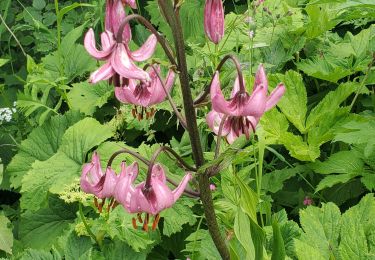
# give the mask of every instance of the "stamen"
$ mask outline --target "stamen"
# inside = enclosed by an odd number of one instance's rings
[[[102,210],[105,203],[105,199],[106,198],[102,199],[102,201],[99,205],[98,209],[101,214],[102,212]]]
[[[112,206],[112,209],[114,209],[120,204],[116,201],[115,200]]]
[[[143,223],[142,217],[140,212],[139,214],[138,212],[137,217],[139,222],[142,223]]]
[[[147,212],[146,215],[143,226],[143,230],[147,232],[148,232],[148,227],[149,219],[149,215]]]
[[[153,222],[152,229],[153,231],[157,228],[159,220],[160,220],[160,214],[157,214],[157,216],[156,214]]]
[[[131,112],[132,111],[133,118],[136,118],[137,117],[137,113],[136,108],[132,108]]]
[[[98,201],[96,197],[94,199],[94,204],[96,208],[99,208]]]
[[[132,224],[134,229],[138,229],[137,226],[136,219],[134,218],[132,218]]]

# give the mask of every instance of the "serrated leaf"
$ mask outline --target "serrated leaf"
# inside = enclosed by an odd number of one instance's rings
[[[137,252],[133,250],[130,246],[123,242],[118,240],[114,240],[112,243],[108,244],[105,245],[104,249],[104,253],[105,259],[129,259],[140,260],[144,259],[145,260],[147,256],[147,252],[143,251],[141,252]]]
[[[283,188],[283,185],[285,181],[295,176],[296,174],[305,172],[306,168],[303,165],[299,165],[293,168],[287,168],[280,170],[276,170],[272,172],[265,174],[262,178],[262,189],[263,189],[270,192],[275,193]]]
[[[13,235],[12,230],[10,227],[10,222],[8,218],[2,215],[0,215],[0,250],[4,251],[9,254],[12,254],[13,240]]]
[[[175,233],[179,232],[183,229],[183,225],[188,223],[189,225],[193,225],[196,221],[196,219],[191,209],[187,206],[182,204],[180,199],[176,204],[174,204],[172,208],[169,208],[163,211],[160,216],[164,218],[163,233],[163,235],[168,236],[168,237]]]
[[[47,191],[54,193],[60,193],[68,185],[81,175],[81,169],[89,150],[98,145],[112,135],[110,127],[101,125],[99,122],[91,118],[85,118],[72,126],[65,132],[61,140],[61,144],[57,153],[46,161],[36,161],[23,179],[21,193],[22,193],[21,204],[21,208],[35,210],[39,208],[46,200]]]
[[[330,175],[324,178],[319,183],[316,188],[315,192],[318,192],[326,188],[332,187],[337,184],[343,183],[347,183],[350,180],[359,175],[357,174],[341,174],[339,175]]]
[[[370,191],[372,192],[375,191],[375,173],[366,173],[361,179],[361,181],[366,188]]]
[[[38,250],[29,248],[25,250],[20,258],[20,260],[60,260],[61,258],[60,254],[54,249],[52,252],[45,250]]]
[[[68,260],[76,260],[81,259],[83,260],[88,251],[92,248],[92,243],[90,238],[86,236],[82,236],[78,237],[76,233],[73,231],[68,237],[64,252],[65,254],[65,259]]]
[[[76,215],[77,207],[64,205],[64,202],[56,197],[50,196],[49,198],[48,207],[39,210],[35,212],[28,211],[21,215],[20,228],[20,238],[25,247],[31,247],[37,249],[44,249],[49,250],[52,245],[57,242],[57,238],[62,235],[63,231],[68,228],[70,224],[74,222]]]
[[[208,231],[209,230],[207,230],[200,229],[195,232],[190,234],[186,239],[187,242],[185,251],[189,252],[189,257],[193,260],[201,259],[214,260],[219,259],[221,258],[219,253],[216,248]]]
[[[76,109],[82,112],[87,115],[91,115],[95,112],[96,108],[103,106],[112,95],[114,90],[113,86],[103,81],[94,85],[87,83],[89,82],[84,82],[73,84],[73,88],[69,92],[67,96],[70,103],[72,109]]]
[[[5,173],[7,178],[10,178],[12,187],[16,189],[20,187],[22,178],[31,168],[31,166],[36,160],[41,161],[45,161],[56,153],[61,143],[62,137],[66,129],[80,120],[82,116],[76,111],[71,111],[63,115],[58,115],[53,117],[42,126],[35,129],[31,132],[26,140],[22,141],[20,146],[19,151],[8,166]]]
[[[33,0],[33,4],[32,4],[34,8],[38,10],[42,10],[46,5],[46,2],[43,0]]]
[[[307,95],[305,87],[302,78],[300,74],[294,71],[290,70],[285,73],[285,75],[281,74],[276,74],[269,76],[270,85],[275,87],[278,83],[283,82],[286,88],[286,92],[277,105],[290,122],[302,133],[306,132],[305,124],[307,109]]]
[[[357,174],[362,173],[364,165],[362,158],[362,154],[354,150],[349,151],[341,151],[331,155],[328,159],[323,162],[318,161],[310,165],[315,172],[322,174],[340,173],[347,174],[345,173],[353,174]]]

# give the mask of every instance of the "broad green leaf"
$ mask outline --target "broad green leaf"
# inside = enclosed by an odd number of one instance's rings
[[[9,62],[9,60],[8,59],[4,59],[0,58],[0,67],[4,66],[5,64]]]
[[[163,233],[163,235],[168,236],[170,236],[175,233],[182,231],[184,223],[185,224],[194,225],[196,221],[196,219],[192,211],[188,206],[181,203],[181,199],[175,203],[172,208],[169,208],[161,212],[160,216],[164,218]],[[192,204],[189,205],[192,206]]]
[[[86,255],[90,250],[92,246],[91,238],[86,236],[77,236],[75,232],[73,231],[72,231],[67,240],[64,251],[66,260],[76,260],[80,259],[84,260]]]
[[[103,81],[94,85],[84,82],[73,84],[73,89],[67,94],[72,109],[76,109],[82,112],[87,115],[91,115],[95,112],[96,108],[103,106],[112,95],[114,90],[112,86],[106,82]]]
[[[339,175],[331,175],[327,176],[320,181],[316,188],[315,192],[319,192],[319,191],[333,186],[337,184],[343,183],[347,183],[350,180],[359,175],[357,174],[341,174]]]
[[[305,9],[307,13],[310,20],[308,24],[306,29],[306,33],[309,38],[314,38],[320,35],[333,28],[339,21],[338,21],[334,19],[338,14],[339,13],[335,10],[330,9],[329,6],[325,5],[308,5]]]
[[[368,194],[361,200],[359,204],[346,211],[342,216],[342,226],[340,236],[340,242],[339,251],[342,259],[369,259],[370,255],[374,255],[375,251],[373,246],[375,241],[373,234],[373,231],[375,226],[375,222],[373,217],[375,213],[375,202],[373,194]]]
[[[68,206],[62,201],[56,197],[49,196],[48,207],[39,210],[35,212],[27,211],[21,215],[20,228],[20,238],[25,247],[30,247],[36,249],[44,249],[49,250],[53,244],[55,244],[58,237],[62,235],[63,231],[67,229],[71,223],[73,223],[76,218],[77,207],[72,206]]]
[[[5,173],[5,178],[10,178],[11,184],[13,188],[17,189],[21,187],[21,183],[23,176],[31,169],[31,165],[37,160],[40,161],[45,161],[54,155],[60,146],[62,137],[67,128],[79,121],[81,119],[81,115],[76,111],[72,111],[62,115],[58,115],[53,117],[42,126],[38,127],[31,132],[26,140],[22,141],[17,154],[8,166]]]
[[[311,260],[325,260],[327,259],[318,248],[313,247],[310,243],[301,241],[302,240],[296,240],[295,242],[295,246],[296,254],[298,258],[296,259]]]
[[[20,258],[20,260],[58,260],[62,259],[61,255],[55,249],[51,250],[53,252],[51,252],[47,250],[38,250],[30,248],[25,250]]]
[[[357,174],[362,173],[364,165],[362,158],[362,154],[354,150],[349,151],[341,151],[334,154],[329,157],[326,161],[322,162],[318,161],[312,164],[310,164],[313,170],[318,173],[322,174],[341,173]]]
[[[301,258],[301,255],[305,255],[309,252],[302,252],[303,248],[310,250],[310,246],[316,249],[320,256],[324,259],[328,259],[332,257],[337,257],[337,252],[339,239],[341,219],[341,214],[339,209],[334,203],[323,204],[322,208],[313,207],[313,206],[308,207],[300,212],[300,221],[304,232],[298,240],[308,245],[307,249],[304,244],[300,244],[296,240],[296,252],[300,259],[313,259],[311,258]]]
[[[256,223],[257,223],[256,211],[256,207],[258,202],[258,198],[256,193],[247,185],[236,175],[235,174],[236,182],[238,185],[241,192],[240,200],[239,202],[242,210]]]
[[[240,207],[237,208],[237,213],[234,220],[234,232],[238,240],[246,252],[246,259],[255,259],[255,250],[251,234],[250,220],[248,215],[244,213]]]
[[[199,260],[203,259],[212,260],[221,259],[220,255],[216,248],[216,247],[213,242],[208,230],[207,230],[200,229],[195,232],[191,233],[186,239],[187,242],[185,251],[189,252],[189,257],[193,260]]]
[[[285,75],[281,74],[276,74],[269,77],[269,81],[271,86],[276,86],[278,83],[283,82],[286,88],[286,92],[277,105],[289,121],[302,133],[306,132],[305,124],[307,109],[307,96],[305,87],[302,78],[300,74],[294,71],[290,70],[285,73]]]
[[[341,103],[342,103],[353,93],[358,90],[359,84],[352,82],[348,82],[343,84],[340,84],[336,90],[330,92],[320,101],[318,105],[313,108],[309,115],[307,119],[306,125],[307,129],[309,129],[317,125],[321,124],[321,121],[325,120],[327,115],[331,113],[339,108]],[[328,118],[331,120],[333,118]]]
[[[3,215],[0,215],[0,250],[4,251],[9,254],[12,254],[13,240],[13,234],[10,225],[11,224],[8,218]]]
[[[272,256],[271,260],[281,260],[285,259],[286,254],[285,249],[284,241],[280,229],[279,224],[276,222],[278,221],[273,221],[272,225],[273,231],[273,241]]]
[[[361,179],[361,181],[366,188],[370,191],[373,192],[375,191],[375,173],[365,173]]]
[[[261,125],[264,130],[266,133],[266,142],[269,144],[279,144],[281,143],[283,139],[283,135],[287,132],[289,127],[289,123],[285,115],[281,113],[276,109],[271,109],[271,110],[265,113],[263,117],[261,117]]]
[[[270,192],[275,193],[283,188],[283,185],[285,181],[293,177],[297,174],[300,173],[304,173],[307,169],[303,165],[299,165],[293,168],[287,168],[280,170],[276,170],[267,174],[263,175],[262,180],[262,189],[263,189]]]
[[[23,195],[21,199],[21,208],[36,210],[46,201],[47,192],[58,193],[63,191],[66,186],[70,184],[81,175],[81,169],[87,154],[92,148],[98,145],[112,135],[111,129],[107,126],[102,125],[94,119],[90,118],[85,118],[72,126],[65,132],[62,138],[60,146],[57,153],[46,161],[36,161],[23,179],[21,192]]]
[[[140,260],[144,259],[145,260],[147,256],[147,252],[146,251],[138,252],[134,251],[130,246],[123,242],[118,240],[113,240],[113,242],[105,245],[104,248],[104,253],[105,259],[129,259]]]
[[[83,3],[74,3],[70,5],[65,7],[60,10],[59,9],[59,14],[57,18],[57,19],[60,24],[62,20],[64,15],[78,7],[95,7],[94,5]]]
[[[46,5],[46,4],[45,0],[33,0],[33,7],[38,10],[42,10]]]

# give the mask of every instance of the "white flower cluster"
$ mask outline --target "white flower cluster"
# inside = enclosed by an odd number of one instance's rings
[[[5,107],[7,108],[0,108],[0,124],[4,122],[10,122],[12,119],[12,115],[17,112],[16,107],[16,102],[13,103],[13,108]]]

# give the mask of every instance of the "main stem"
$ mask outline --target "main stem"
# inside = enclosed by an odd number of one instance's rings
[[[203,165],[204,161],[203,152],[201,144],[194,106],[192,96],[190,89],[187,66],[186,60],[184,39],[178,9],[174,12],[173,8],[170,2],[163,0],[159,0],[160,6],[164,13],[168,22],[172,28],[176,50],[178,63],[178,67],[180,74],[180,81],[183,99],[187,128],[191,143],[193,155],[197,168]],[[230,259],[229,252],[222,237],[221,236],[215,214],[213,202],[209,185],[209,175],[205,173],[199,175],[198,178],[201,198],[209,231],[212,238],[220,254],[223,259]]]

